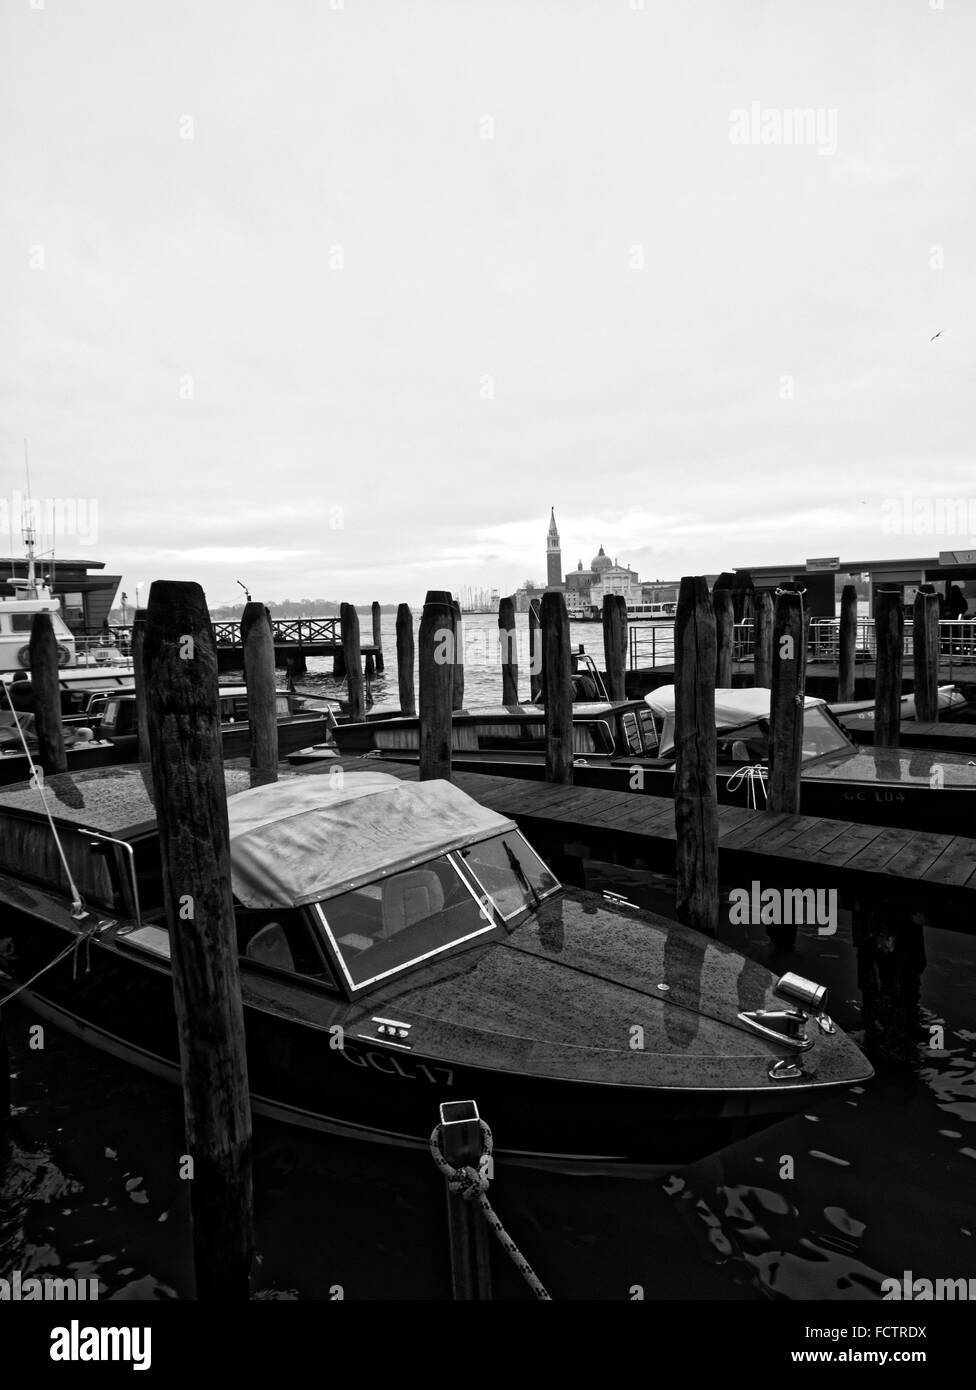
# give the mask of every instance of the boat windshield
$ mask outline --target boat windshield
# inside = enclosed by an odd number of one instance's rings
[[[516,831],[499,835],[325,900],[316,906],[350,986],[356,990],[496,929],[500,921],[507,922],[559,888],[559,884]]]
[[[764,718],[737,727],[720,731],[718,738],[718,760],[742,763],[767,762],[769,755],[769,722]],[[822,707],[815,706],[804,709],[802,760],[806,762],[831,753],[851,750],[852,743],[844,731],[836,725]]]

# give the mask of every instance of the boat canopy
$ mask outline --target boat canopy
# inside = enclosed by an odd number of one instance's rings
[[[514,822],[484,808],[446,780],[406,783],[390,775],[374,772],[357,772],[334,776],[295,777],[240,793],[228,800],[231,841],[232,882],[235,895],[247,908],[297,906],[329,898],[435,856],[514,828]]]
[[[715,729],[730,728],[761,718],[768,719],[770,714],[770,689],[763,687],[744,687],[740,688],[717,688],[715,692]],[[645,695],[645,702],[655,715],[664,721],[659,748],[659,756],[666,756],[674,748],[675,688],[674,684],[661,686]],[[821,707],[825,704],[824,700],[806,696],[805,708]]]

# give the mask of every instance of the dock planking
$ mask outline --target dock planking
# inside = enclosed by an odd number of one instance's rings
[[[736,806],[719,807],[719,856],[722,881],[732,883],[752,877],[796,887],[799,863],[808,886],[835,887],[853,897],[868,892],[902,903],[908,898],[939,927],[969,932],[976,928],[969,905],[976,904],[976,839],[795,814],[778,814]],[[585,849],[592,858],[672,873],[675,860],[674,804],[671,799],[455,771],[451,780],[480,803],[516,821],[541,850],[571,846],[576,854]],[[417,767],[382,759],[382,770],[409,781],[417,778]],[[349,757],[337,760],[345,769],[377,769],[378,760]],[[938,919],[930,915],[938,907]]]

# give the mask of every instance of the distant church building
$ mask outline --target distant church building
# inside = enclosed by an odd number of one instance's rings
[[[547,539],[547,590],[564,591],[561,564],[561,548],[559,535],[554,515],[554,509],[552,509]]]
[[[549,590],[565,593],[570,616],[593,616],[601,611],[605,594],[622,594],[629,606],[641,605],[644,595],[638,573],[610,559],[601,545],[589,568],[584,570],[582,560],[578,561],[577,570],[563,575],[560,537],[552,508],[546,543],[547,579],[545,590],[527,586],[516,593],[516,606],[519,611],[527,611],[531,603]]]

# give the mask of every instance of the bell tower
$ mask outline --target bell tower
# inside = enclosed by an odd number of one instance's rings
[[[561,548],[560,539],[554,515],[554,509],[552,509],[550,523],[547,536],[547,589],[563,589],[563,580],[561,566]]]

